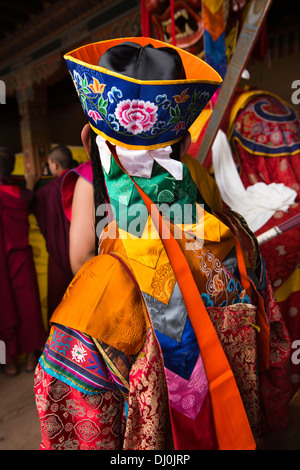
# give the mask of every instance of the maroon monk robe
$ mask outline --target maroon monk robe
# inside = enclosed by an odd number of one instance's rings
[[[46,333],[43,325],[39,294],[37,279],[31,247],[28,242],[29,230],[28,216],[29,212],[29,201],[32,193],[15,185],[0,184],[0,291],[0,339],[6,343],[6,362],[9,363],[19,355],[35,351],[43,347],[46,340]]]
[[[64,175],[67,171],[63,171],[59,177],[54,178],[44,186],[36,191],[33,200],[32,209],[45,240],[47,249],[49,255],[48,264],[48,319],[61,301],[66,290],[73,277],[70,265],[69,254],[69,233],[70,223],[63,211],[62,204],[61,187]]]

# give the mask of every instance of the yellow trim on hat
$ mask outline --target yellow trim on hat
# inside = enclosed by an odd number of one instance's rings
[[[101,136],[106,140],[107,140],[114,145],[116,145],[132,150],[143,150],[146,148],[150,150],[154,150],[155,149],[164,147],[175,144],[176,143],[181,140],[182,136],[177,139],[167,142],[160,142],[159,144],[147,145],[149,144],[141,145],[133,145],[125,143],[116,139],[115,139],[96,128],[89,122],[89,124],[92,130],[97,134]]]
[[[276,150],[276,148],[268,147],[270,148],[270,152],[256,151],[252,150],[250,147],[243,143],[241,139],[237,136],[233,136],[232,141],[235,141],[239,143],[244,150],[253,155],[265,156],[271,158],[282,157],[287,156],[292,156],[298,154],[300,151],[298,147],[295,151],[290,152],[286,151],[279,153],[272,153],[272,150]],[[259,144],[265,147],[267,147],[267,145],[261,144]],[[247,141],[251,142],[248,138]],[[281,147],[283,146],[282,144]]]

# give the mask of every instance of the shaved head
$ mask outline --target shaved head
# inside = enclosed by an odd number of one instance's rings
[[[48,157],[52,162],[56,162],[63,170],[70,169],[72,168],[73,164],[73,158],[72,154],[70,150],[67,146],[61,145],[54,147],[50,152],[48,156]]]

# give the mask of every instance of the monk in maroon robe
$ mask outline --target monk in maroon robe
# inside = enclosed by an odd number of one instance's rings
[[[46,332],[43,325],[38,286],[32,250],[28,240],[29,236],[29,224],[28,219],[30,203],[32,196],[32,182],[28,180],[26,190],[14,184],[10,176],[14,167],[15,157],[8,149],[0,148],[0,271],[1,275],[0,290],[0,339],[4,342],[6,351],[6,364],[4,368],[7,375],[13,376],[18,372],[17,361],[19,355],[27,354],[26,370],[30,371],[34,369],[36,361],[36,352],[43,347],[46,339]]]
[[[35,192],[32,207],[33,212],[37,220],[40,229],[45,239],[48,253],[48,319],[60,302],[67,288],[73,277],[70,265],[69,256],[69,233],[70,223],[63,211],[61,189],[63,178],[67,171],[73,167],[72,153],[67,147],[60,145],[51,150],[48,157],[49,170],[54,177],[50,182]]]

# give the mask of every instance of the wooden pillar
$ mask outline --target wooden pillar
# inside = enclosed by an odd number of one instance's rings
[[[46,87],[38,87],[34,85],[20,88],[17,92],[17,97],[21,119],[20,128],[21,134],[22,148],[24,156],[24,161],[25,173],[32,173],[41,174],[43,163],[46,162],[48,153],[51,147],[50,137],[48,125],[47,112],[47,91]]]

